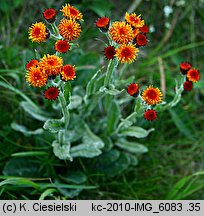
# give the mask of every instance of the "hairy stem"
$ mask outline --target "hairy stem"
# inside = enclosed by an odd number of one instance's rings
[[[65,130],[67,130],[69,124],[70,116],[69,111],[66,105],[66,101],[63,93],[60,93],[59,98],[60,103],[64,119],[65,126]]]
[[[114,71],[117,66],[117,62],[113,60],[109,60],[111,61],[109,62],[105,78],[104,82],[104,86],[106,87],[110,87],[109,86],[111,83],[111,81]]]

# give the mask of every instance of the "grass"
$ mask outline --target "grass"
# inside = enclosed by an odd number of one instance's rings
[[[193,177],[193,174],[203,171],[204,136],[202,132],[204,128],[204,101],[204,82],[202,74],[204,68],[203,59],[204,34],[203,17],[204,4],[198,0],[189,2],[183,6],[176,6],[176,1],[115,1],[106,1],[105,6],[94,1],[91,8],[88,1],[83,1],[78,5],[85,15],[84,32],[79,40],[81,50],[75,56],[82,56],[80,60],[74,58],[73,61],[79,61],[82,68],[93,73],[102,65],[107,62],[102,57],[104,44],[95,38],[103,40],[103,36],[98,31],[93,24],[99,15],[111,15],[111,19],[119,19],[123,16],[126,10],[135,10],[142,14],[148,25],[154,25],[156,31],[150,34],[148,46],[142,50],[142,53],[137,62],[126,67],[121,77],[128,77],[133,75],[136,80],[144,85],[147,85],[154,82],[158,85],[165,80],[166,97],[169,101],[174,95],[175,78],[179,76],[179,63],[184,60],[190,61],[201,70],[201,81],[194,86],[194,91],[184,94],[181,102],[177,107],[159,114],[157,122],[149,123],[142,120],[138,123],[146,128],[154,127],[155,131],[141,142],[150,150],[139,158],[139,163],[136,167],[132,167],[116,177],[107,180],[103,177],[87,170],[82,160],[79,165],[73,165],[87,173],[86,184],[82,187],[74,183],[70,184],[72,188],[83,191],[74,198],[79,199],[164,199],[168,198],[195,199],[204,199],[203,190],[204,179],[202,173]],[[69,185],[61,182],[52,182],[50,177],[56,177],[58,173],[63,174],[63,168],[68,164],[56,160],[50,150],[50,139],[48,134],[32,139],[12,130],[10,126],[13,120],[22,123],[27,121],[26,126],[41,127],[41,123],[31,119],[19,108],[19,103],[23,99],[31,103],[30,97],[39,104],[43,104],[45,110],[49,110],[50,105],[42,102],[42,95],[37,91],[30,88],[24,81],[24,66],[26,61],[33,57],[35,47],[27,38],[27,29],[33,21],[34,16],[37,20],[38,15],[35,11],[39,9],[54,6],[59,8],[63,1],[56,3],[52,1],[38,1],[38,4],[21,0],[12,5],[6,1],[0,7],[0,11],[3,15],[0,24],[2,30],[0,46],[0,104],[0,110],[2,114],[0,120],[0,138],[1,142],[0,153],[0,164],[1,180],[0,195],[1,199],[60,199],[73,196],[76,190],[71,192],[66,190]],[[11,158],[20,158],[20,162],[24,168],[25,160],[28,165],[34,162],[33,172],[37,173],[39,179],[33,178],[27,170],[21,170],[26,174],[26,178],[7,177],[12,166],[5,173],[5,166]],[[163,18],[163,6],[173,4],[174,12],[167,18]],[[53,49],[42,46],[39,51],[46,49],[45,53]],[[179,182],[177,190],[178,194],[174,194],[174,186]],[[165,23],[170,23],[170,29],[165,27]],[[162,69],[164,72],[163,81],[161,77]],[[33,8],[25,13],[26,8]],[[74,4],[79,1],[70,1]],[[83,190],[84,186],[88,190]],[[185,182],[183,186],[181,181]]]

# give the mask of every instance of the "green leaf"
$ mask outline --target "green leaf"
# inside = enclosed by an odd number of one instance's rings
[[[107,116],[107,133],[110,134],[114,132],[116,128],[120,118],[120,108],[116,101],[116,100],[113,99],[109,110]]]
[[[102,153],[100,149],[90,144],[86,144],[82,143],[84,144],[80,144],[76,146],[72,147],[70,152],[72,157],[81,157],[92,158],[97,156],[101,154]]]
[[[148,136],[150,132],[154,131],[154,128],[147,130],[144,129],[140,127],[134,126],[132,126],[126,129],[122,130],[121,129],[119,136],[129,136],[139,138],[144,138]]]
[[[87,178],[85,174],[83,172],[79,171],[66,171],[68,172],[62,175],[60,175],[60,178],[64,181],[68,183],[71,183],[69,182],[76,184],[81,184],[85,182],[86,182]]]
[[[102,137],[104,144],[105,144],[103,150],[109,152],[113,147],[114,146],[112,141],[110,137],[109,136],[105,136],[103,137]]]
[[[41,128],[37,129],[33,131],[29,131],[25,126],[21,125],[18,124],[13,122],[11,125],[11,127],[12,129],[22,133],[26,136],[37,135],[39,135],[43,133],[43,129]]]
[[[49,196],[53,196],[53,192],[54,193],[58,191],[56,189],[48,188],[50,189],[46,189],[41,195],[39,199],[39,200],[43,200],[47,197]]]
[[[47,116],[49,115],[38,108],[33,106],[27,102],[25,101],[24,101],[20,103],[20,105],[24,110],[26,112],[35,119],[39,120],[40,121],[44,121],[48,120],[50,116]]]
[[[15,93],[19,95],[24,99],[25,99],[28,104],[33,107],[35,108],[33,109],[38,109],[38,106],[29,98],[22,92],[14,87],[10,84],[8,84],[4,82],[1,82],[0,80],[0,86],[1,86],[9,90],[14,92]]]
[[[67,106],[70,102],[71,92],[71,83],[70,82],[66,82],[64,86],[64,97],[67,103]]]
[[[40,54],[37,49],[34,49],[35,54],[35,58],[40,61],[40,57],[41,59]]]
[[[129,128],[131,126],[137,121],[138,113],[134,112],[132,113],[127,117],[125,119],[121,119],[121,123],[119,124],[118,129],[120,128],[121,129]]]
[[[148,149],[143,145],[139,143],[135,142],[130,142],[124,139],[118,139],[120,140],[116,141],[115,145],[121,148],[122,149],[132,153],[141,154],[148,152]]]
[[[104,147],[104,143],[101,138],[100,138],[93,133],[88,126],[89,125],[85,125],[85,132],[83,138],[83,143],[88,144],[86,145],[90,145],[96,148],[99,148],[100,149]]]
[[[0,187],[5,185],[9,185],[20,186],[25,187],[27,186],[35,188],[36,190],[40,190],[42,188],[39,185],[28,179],[24,178],[19,178],[14,177],[7,179],[1,182],[0,183]]]
[[[110,10],[112,6],[113,5],[109,2],[100,0],[94,0],[96,1],[91,1],[91,4],[88,4],[87,7],[88,8],[95,12],[99,17],[102,17],[110,15]]]
[[[92,172],[104,175],[105,178],[108,178],[116,176],[120,174],[126,170],[130,164],[130,160],[127,154],[126,154],[122,152],[120,153],[119,151],[111,150],[108,154],[107,152],[100,155],[97,159],[97,161],[92,162],[92,167],[91,165],[92,171]]]
[[[72,156],[70,154],[70,143],[65,144],[61,145],[59,141],[55,140],[54,140],[52,144],[53,148],[53,153],[54,151],[55,156],[62,160],[68,160],[72,161]]]
[[[68,106],[69,110],[75,109],[79,107],[82,103],[82,97],[78,95],[73,95],[75,96],[71,96],[69,105]]]
[[[97,156],[101,154],[102,153],[100,149],[104,147],[104,143],[101,138],[100,138],[93,133],[88,126],[89,125],[84,124],[84,134],[82,138],[82,144],[77,145],[71,148],[70,153],[72,157],[81,157],[92,158]]]
[[[138,160],[136,155],[130,154],[128,154],[128,156],[130,160],[130,164],[134,166],[136,166],[138,164]]]
[[[193,135],[194,133],[189,129],[183,121],[183,119],[172,109],[168,109],[176,126],[180,132],[190,139],[192,140],[193,138],[194,140]]]
[[[26,157],[41,156],[46,156],[49,154],[47,152],[39,151],[29,151],[27,152],[22,152],[14,153],[10,156],[17,157]]]
[[[71,198],[71,199],[77,196],[83,189],[84,188],[79,188],[71,189],[70,187],[70,189],[59,187],[58,186],[56,187],[61,194],[67,198]],[[60,184],[61,181],[57,180],[55,182],[56,185]]]
[[[115,96],[122,93],[124,90],[122,90],[120,91],[114,88],[110,89],[107,89],[107,88],[103,86],[104,87],[102,87],[98,90],[101,92],[105,92],[107,94]]]
[[[45,122],[43,127],[44,129],[49,131],[51,133],[56,133],[60,131],[58,130],[62,130],[64,127],[63,128],[64,124],[63,118],[61,119],[49,119]]]
[[[86,89],[86,95],[87,97],[92,94],[95,93],[95,89],[96,85],[95,87],[98,78],[103,70],[104,68],[104,66],[98,70],[92,77],[90,81],[88,83]]]
[[[104,153],[99,157],[97,158],[97,162],[98,164],[102,164],[106,166],[107,166],[115,162],[119,159],[120,155],[120,151],[119,151],[115,149],[111,149],[110,151]]]
[[[13,176],[24,177],[22,176],[31,177],[37,177],[39,176],[39,172],[40,166],[37,164],[32,161],[34,160],[27,158],[25,161],[25,158],[11,158],[6,164],[3,170],[3,174],[7,176]]]

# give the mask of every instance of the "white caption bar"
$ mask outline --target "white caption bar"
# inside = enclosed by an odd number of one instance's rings
[[[193,201],[189,200],[176,201],[148,200],[134,200],[114,200],[109,201],[107,200],[69,200],[65,201],[55,200],[44,200],[46,201],[30,200],[27,201],[23,200],[5,200],[7,201],[0,200],[0,216],[8,215],[27,216],[35,215],[50,216],[68,216],[66,215],[75,216],[97,216],[103,215],[112,216],[151,216],[155,215],[168,216],[204,216],[204,200]]]

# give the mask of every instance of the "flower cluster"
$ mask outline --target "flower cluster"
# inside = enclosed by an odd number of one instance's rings
[[[156,119],[157,118],[157,114],[155,110],[152,108],[150,107],[161,103],[163,100],[163,95],[159,88],[156,88],[151,85],[146,88],[146,89],[142,91],[141,96],[139,94],[139,85],[135,83],[131,83],[127,88],[127,91],[129,95],[135,97],[136,99],[139,95],[139,99],[143,102],[140,104],[143,104],[145,109],[144,116],[145,119],[149,121],[152,121]]]
[[[110,26],[110,18],[106,17],[102,17],[100,18],[96,21],[96,25],[101,31],[106,33],[109,39],[110,44],[104,49],[104,54],[107,60],[113,59],[113,58],[117,57],[118,61],[122,63],[131,63],[137,59],[137,55],[139,51],[138,47],[145,46],[147,43],[147,39],[146,35],[149,31],[149,29],[140,15],[126,13],[124,22],[118,21],[112,22]]]
[[[82,20],[83,15],[74,7],[69,4],[65,4],[60,11],[62,12],[64,17],[59,22],[58,26],[55,25],[57,13],[56,9],[50,8],[46,9],[43,13],[43,17],[51,27],[53,31],[49,30],[44,22],[37,22],[31,25],[28,32],[29,34],[29,38],[33,42],[42,43],[40,42],[45,42],[48,38],[56,40],[55,45],[55,49],[56,53],[51,55],[50,54],[46,54],[42,57],[38,59],[33,59],[29,61],[26,65],[26,79],[29,84],[35,87],[43,87],[47,85],[49,86],[44,92],[44,96],[46,99],[53,100],[57,99],[60,92],[57,82],[53,87],[53,81],[55,80],[60,83],[60,79],[65,82],[76,79],[76,67],[69,64],[64,64],[63,58],[60,55],[69,51],[71,47],[70,42],[77,39],[80,35],[81,31],[81,26],[79,22],[84,20]]]
[[[199,72],[196,68],[192,68],[192,65],[188,62],[182,62],[180,65],[180,70],[182,74],[183,75],[184,75],[186,80],[183,84],[183,87],[185,91],[191,91],[193,87],[193,83],[199,81],[200,77],[200,73]]]

